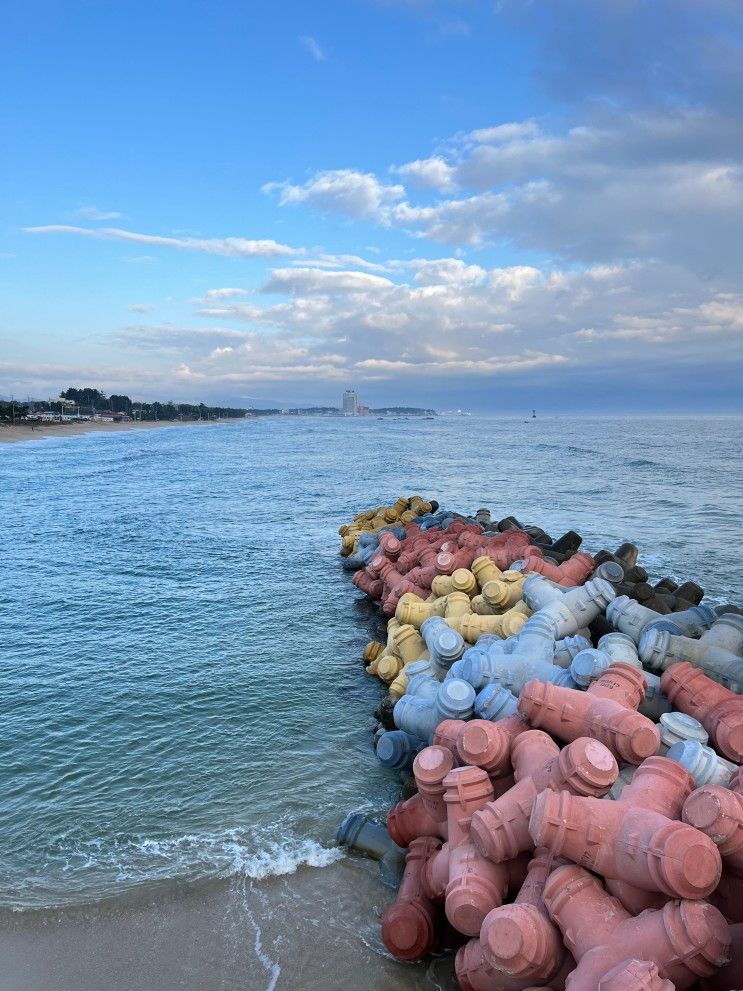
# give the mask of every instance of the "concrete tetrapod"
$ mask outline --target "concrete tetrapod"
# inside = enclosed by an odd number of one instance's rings
[[[495,723],[478,719],[465,723],[457,740],[458,755],[462,763],[482,768],[493,777],[498,777],[511,772],[511,755],[513,744],[520,735],[530,730],[529,723],[521,716],[517,714]]]
[[[461,763],[458,749],[458,742],[465,727],[468,725],[466,721],[457,719],[449,719],[441,721],[436,729],[432,742],[433,745],[444,747],[449,750],[453,758],[454,766],[458,766]]]
[[[683,807],[683,821],[706,834],[715,842],[726,867],[743,874],[743,794],[718,785],[704,785],[693,792],[686,800]]]
[[[517,783],[502,796],[473,815],[470,828],[473,841],[480,853],[496,862],[508,861],[522,851],[531,849],[534,845],[529,832],[529,820],[536,797],[544,789],[567,789],[578,795],[600,796],[607,792],[617,777],[619,767],[611,753],[601,742],[584,737],[576,740],[560,751],[549,737],[538,731],[529,731],[518,736],[511,746],[511,758]]]
[[[460,633],[452,629],[441,616],[432,616],[421,625],[421,633],[428,649],[430,658],[439,670],[441,680],[445,676],[446,672],[453,662],[461,657],[465,649],[464,640]]]
[[[413,766],[413,772],[416,784],[424,806],[431,817],[437,821],[446,820],[446,806],[444,802],[445,782],[446,775],[454,768],[454,758],[448,748],[437,746],[429,746],[423,750],[416,756]]]
[[[497,653],[475,654],[463,659],[462,672],[465,679],[477,689],[486,684],[497,684],[508,690],[517,697],[526,683],[534,679],[571,688],[576,684],[570,671],[544,660],[532,657],[517,644],[515,653],[509,654]]]
[[[615,597],[616,593],[612,585],[604,579],[599,578],[588,581],[583,585],[565,592],[560,592],[538,575],[532,575],[527,578],[523,586],[524,598],[528,605],[540,603],[535,614],[543,621],[548,621],[556,640],[576,634],[600,614],[604,612]]]
[[[595,569],[595,563],[591,555],[579,552],[558,566],[549,563],[534,554],[530,554],[514,565],[514,569],[518,568],[526,572],[536,572],[548,579],[566,587],[581,586]]]
[[[486,604],[495,610],[507,610],[521,601],[524,581],[526,576],[518,572],[512,571],[505,571],[499,579],[487,581],[482,587],[482,597]]]
[[[505,865],[495,864],[480,855],[471,842],[469,827],[471,815],[492,798],[493,792],[487,772],[477,767],[461,767],[453,770],[446,776],[444,800],[447,806],[448,840],[446,845],[448,854],[448,878],[445,891],[445,912],[448,920],[458,932],[472,936],[477,934],[487,913],[502,903],[508,889],[508,872]]]
[[[620,802],[604,802],[588,797],[575,796],[566,791],[543,790],[534,801],[528,829],[535,843],[605,876],[646,891],[659,892],[673,898],[700,899],[712,894],[720,878],[722,869],[720,854],[711,839],[697,829],[654,810],[651,803],[667,790],[669,806],[677,800],[678,789],[683,781],[688,794],[693,783],[689,773],[668,758],[652,758],[647,761],[624,790]]]
[[[400,730],[384,732],[376,743],[376,754],[382,765],[396,770],[411,771],[415,757],[424,745],[423,741]]]
[[[409,799],[396,803],[390,810],[387,817],[387,830],[394,843],[403,848],[407,848],[415,839],[425,837],[437,837],[446,841],[448,833],[446,819],[438,820],[431,815],[425,805],[421,793],[416,793]]]
[[[688,772],[674,762],[662,757],[650,757],[636,770],[633,778],[623,790],[619,800],[640,810],[644,809],[653,811],[673,820],[681,818],[682,806],[694,787],[694,780]],[[607,878],[606,883],[607,890],[619,899],[627,910],[635,915],[646,909],[662,907],[669,896],[631,884],[625,879]]]
[[[387,829],[394,842],[403,847],[407,847],[412,839],[428,836],[447,838],[446,809],[443,799],[445,788],[443,783],[446,776],[454,766],[454,756],[448,748],[439,746],[429,746],[419,752],[413,763],[413,771],[418,792],[409,799],[398,803],[390,810],[387,820]]]
[[[382,875],[391,881],[399,881],[404,869],[405,851],[393,841],[384,825],[371,821],[362,813],[351,813],[341,823],[336,834],[336,841],[339,845],[363,854],[380,862]]]
[[[715,748],[728,758],[738,764],[743,763],[743,699],[706,676],[702,671],[687,662],[683,662],[670,666],[661,677],[661,688],[675,707],[699,720],[707,731]]]
[[[678,742],[669,747],[666,755],[679,763],[691,773],[698,787],[707,784],[716,784],[725,787],[729,786],[732,774],[737,770],[737,765],[719,756],[712,748],[692,739]]]
[[[665,630],[673,634],[684,636],[696,636],[709,629],[716,619],[716,615],[713,610],[706,606],[696,606],[668,617],[661,616],[658,612],[631,599],[625,595],[618,595],[606,610],[607,620],[619,631],[631,637],[635,644],[639,644],[644,631],[651,629]]]
[[[659,724],[661,743],[659,756],[667,756],[683,766],[693,777],[697,786],[704,782],[698,779],[689,763],[678,755],[677,744],[687,743],[707,739],[706,731],[696,719],[678,711],[662,713]],[[621,792],[632,779],[638,768],[629,764],[622,764],[620,768],[619,776],[609,793],[608,797],[614,800],[618,799]],[[729,764],[728,778],[735,765]],[[708,748],[703,748],[710,752],[717,760],[721,760]],[[672,755],[671,748],[677,748],[677,752]]]
[[[460,948],[456,955],[456,975],[460,991],[537,991],[537,986],[527,986],[526,980],[516,977],[509,977],[489,966],[485,958],[483,945],[479,939],[473,939]],[[539,991],[564,991],[566,978],[574,965],[573,959],[568,954],[559,973],[552,979],[553,983],[550,987],[539,985]]]
[[[605,669],[615,663],[621,662],[642,669],[642,663],[638,655],[636,646],[630,637],[621,633],[611,633],[603,636],[599,639],[597,648],[588,647],[574,656],[570,666],[571,674],[578,685],[586,686],[598,678]]]
[[[630,956],[655,963],[661,975],[672,982],[677,991],[685,991],[700,977],[708,976],[726,962],[730,940],[727,923],[717,910],[704,901],[671,901],[660,910],[643,912],[639,917],[631,917],[617,900],[605,892],[598,879],[580,866],[569,865],[554,871],[547,880],[544,891],[544,902],[551,917],[562,932],[565,944],[579,963],[566,982],[566,991],[594,991],[610,969]]]
[[[543,728],[563,740],[573,740],[583,736],[591,736],[605,744],[619,758],[629,763],[639,764],[647,757],[656,753],[660,745],[660,734],[655,724],[634,710],[645,694],[645,682],[641,671],[629,665],[619,663],[609,667],[597,681],[593,682],[585,693],[536,681],[530,681],[524,686],[519,701],[519,710],[533,726]]]
[[[500,580],[503,573],[500,569],[489,556],[483,555],[474,559],[471,566],[471,571],[475,576],[479,586],[481,591],[487,582]]]
[[[704,981],[704,991],[738,991],[743,988],[743,924],[732,924],[729,929],[731,941],[730,962],[724,966],[711,977]]]
[[[621,662],[627,663],[640,668],[642,664],[639,658],[636,644],[631,637],[623,633],[614,632],[601,635],[597,645],[598,649],[609,655],[612,663]]]
[[[537,850],[529,865],[527,878],[513,903],[493,909],[484,919],[480,932],[480,941],[485,962],[490,969],[508,978],[515,978],[531,984],[550,980],[559,973],[565,961],[566,954],[560,934],[550,919],[543,902],[544,887],[549,874],[564,862],[556,860],[547,850]]]
[[[725,614],[717,619],[713,626],[698,640],[675,635],[655,627],[644,630],[640,640],[639,653],[643,663],[655,670],[661,671],[678,662],[686,661],[701,669],[709,676],[738,693],[743,692],[743,658],[739,653],[743,639],[743,616]]]
[[[466,642],[473,644],[477,642],[482,635],[493,634],[503,637],[509,636],[519,633],[527,621],[528,608],[520,602],[515,606],[500,615],[483,615],[472,612],[446,616],[446,623],[460,634]]]
[[[713,624],[717,618],[717,613],[708,605],[695,605],[681,611],[674,611],[671,616],[663,616],[652,621],[645,627],[643,632],[651,628],[664,630],[675,635],[693,638],[697,638],[704,634]]]
[[[675,991],[673,984],[660,976],[657,965],[651,961],[630,959],[623,961],[606,973],[598,983],[598,991]]]
[[[430,952],[437,943],[437,915],[435,907],[423,892],[422,875],[426,862],[440,849],[440,841],[429,836],[411,841],[402,881],[395,900],[382,916],[382,939],[387,950],[395,957],[406,960],[418,960]]]
[[[437,599],[433,601],[427,601],[412,593],[406,593],[400,598],[395,611],[395,617],[399,622],[412,625],[418,630],[425,620],[433,616],[443,617],[446,604],[445,599]]]
[[[572,660],[580,651],[591,647],[591,641],[582,635],[576,634],[577,635],[565,637],[555,643],[553,663],[564,668],[568,668]]]
[[[663,714],[671,711],[672,707],[670,701],[663,693],[661,689],[661,680],[658,675],[643,669],[642,671],[646,686],[645,698],[638,707],[638,711],[653,721],[658,721]]]
[[[516,713],[518,706],[518,698],[508,689],[500,685],[493,683],[487,685],[479,691],[475,699],[475,712],[478,717],[492,722],[496,722]]]

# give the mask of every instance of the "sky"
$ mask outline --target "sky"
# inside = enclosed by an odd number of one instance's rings
[[[247,405],[340,405],[343,389],[356,388],[361,402],[494,412],[738,412],[743,405],[743,3],[724,0],[326,0],[321,3],[145,0],[9,0],[0,33],[0,396],[47,398],[70,386],[92,386],[138,398]]]

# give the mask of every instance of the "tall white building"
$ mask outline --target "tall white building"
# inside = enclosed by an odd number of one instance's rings
[[[357,393],[353,390],[348,389],[343,393],[343,400],[342,411],[344,415],[357,415]]]

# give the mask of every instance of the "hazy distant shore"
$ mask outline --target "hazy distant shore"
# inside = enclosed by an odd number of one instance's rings
[[[78,423],[57,423],[53,422],[38,424],[21,423],[0,426],[0,444],[33,440],[56,439],[78,436],[90,433],[113,433],[131,430],[138,430],[156,428],[171,428],[195,426],[213,426],[218,423],[241,422],[235,419],[230,420],[158,421],[135,421],[128,423],[109,423],[98,421],[86,421]]]

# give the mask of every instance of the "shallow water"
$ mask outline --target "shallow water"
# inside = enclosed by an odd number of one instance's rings
[[[5,511],[0,543],[6,578],[0,608],[0,704],[3,757],[0,767],[0,909],[5,909],[2,949],[21,955],[24,935],[41,927],[50,948],[63,931],[96,942],[106,927],[197,914],[210,938],[201,957],[194,948],[171,959],[179,982],[163,980],[164,957],[154,957],[132,987],[291,988],[358,986],[423,987],[422,968],[401,967],[383,958],[376,920],[390,896],[367,863],[340,857],[332,842],[337,822],[350,809],[382,816],[396,795],[397,779],[379,767],[370,748],[371,714],[382,689],[364,675],[358,658],[379,620],[351,585],[337,558],[337,527],[362,508],[416,492],[463,512],[489,505],[495,518],[512,513],[553,533],[577,528],[590,551],[631,539],[641,546],[641,561],[656,578],[666,574],[701,581],[712,603],[743,600],[743,581],[737,540],[743,473],[739,418],[549,418],[532,420],[469,418],[410,420],[275,418],[200,429],[134,432],[19,444],[0,449],[0,483]],[[330,958],[297,971],[297,949],[314,945],[321,932]],[[300,912],[304,928],[289,939],[285,917]],[[89,986],[75,957],[69,987]],[[119,980],[110,970],[108,988],[128,988],[124,962]],[[238,956],[227,949],[232,931],[240,935]]]

